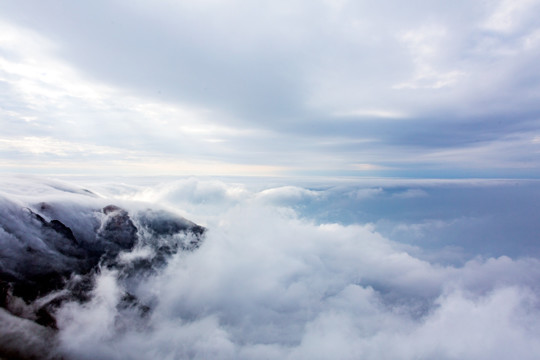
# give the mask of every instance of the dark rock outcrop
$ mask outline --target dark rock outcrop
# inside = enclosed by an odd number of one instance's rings
[[[131,213],[119,206],[108,205],[100,209],[83,209],[76,215],[60,211],[54,205],[43,202],[34,207],[22,208],[13,205],[1,210],[5,216],[0,219],[0,239],[4,245],[0,250],[0,306],[11,314],[32,321],[37,324],[54,329],[56,325],[54,312],[65,301],[89,301],[94,284],[95,274],[100,272],[103,267],[116,270],[120,281],[126,281],[158,271],[166,263],[168,258],[179,251],[191,251],[199,246],[205,232],[204,228],[172,213],[162,210],[147,210]],[[126,291],[118,307],[126,309],[137,309],[143,317],[151,311],[149,306],[141,303],[134,295]],[[136,256],[129,260],[119,261],[120,253],[145,248],[150,248],[146,256]]]

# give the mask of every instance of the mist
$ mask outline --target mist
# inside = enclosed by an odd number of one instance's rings
[[[19,205],[45,200],[68,208],[95,208],[95,204],[116,203],[132,215],[136,209],[155,208],[193,221],[207,230],[197,248],[173,253],[151,271],[131,271],[126,278],[124,264],[147,255],[143,246],[119,251],[107,265],[92,273],[92,285],[84,299],[67,298],[51,311],[56,321],[56,330],[3,309],[2,335],[5,340],[22,333],[28,359],[46,349],[49,358],[82,359],[204,359],[361,359],[535,359],[540,352],[537,339],[540,334],[540,260],[522,249],[509,256],[503,253],[507,246],[499,239],[484,253],[464,238],[449,243],[410,236],[400,242],[407,225],[418,234],[415,223],[436,224],[445,231],[463,228],[464,218],[477,211],[443,196],[449,192],[469,197],[472,189],[479,197],[490,193],[494,202],[500,194],[528,192],[539,187],[536,183],[516,184],[503,181],[459,182],[378,182],[359,184],[336,184],[324,188],[314,184],[267,182],[190,178],[149,182],[133,179],[131,183],[88,179],[70,183],[33,178],[3,183],[2,195]],[[378,203],[390,202],[399,209],[400,201],[418,205],[415,218],[405,212],[388,212],[385,220],[375,207],[371,215],[378,220],[362,222],[343,215],[343,221],[328,221],[336,216],[331,205],[358,214],[362,204],[372,204],[378,197]],[[496,226],[498,209],[481,213],[487,220],[470,227],[470,240],[491,233],[490,226]],[[58,212],[58,219],[75,229],[77,215],[84,224],[81,212],[69,211],[70,218]],[[10,239],[2,232],[2,267],[17,251],[7,254]],[[533,215],[517,224],[507,222],[506,229],[526,223],[532,232],[538,225]],[[508,231],[505,238],[519,247],[520,239]],[[438,211],[436,219],[432,208],[424,203],[430,197]],[[125,304],[127,292],[137,301]],[[3,339],[2,348],[15,346]],[[395,224],[401,231],[388,230]]]

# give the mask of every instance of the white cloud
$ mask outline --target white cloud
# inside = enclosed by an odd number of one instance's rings
[[[424,88],[439,89],[453,85],[467,74],[459,69],[439,69],[438,67],[445,63],[441,61],[445,56],[445,44],[448,40],[449,35],[447,29],[440,25],[427,25],[416,29],[406,31],[400,34],[398,38],[407,46],[411,54],[415,67],[414,76],[411,81],[396,84],[391,88],[398,89],[413,89]]]
[[[129,156],[129,153],[123,149],[115,149],[111,147],[101,146],[90,144],[83,144],[59,140],[48,137],[25,137],[21,138],[0,138],[0,151],[13,151],[26,152],[34,154],[49,154],[61,156],[64,156],[76,154],[81,154],[93,156],[100,155],[118,155]]]
[[[85,306],[75,305],[63,308],[62,315],[67,320],[61,323],[63,348],[74,357],[83,358],[99,343],[100,357],[113,359],[128,355],[136,359],[150,356],[171,357],[256,358],[325,359],[332,355],[341,358],[382,358],[411,359],[419,357],[487,359],[500,354],[519,354],[532,359],[539,351],[536,339],[538,331],[525,313],[537,319],[540,313],[528,304],[539,300],[532,288],[540,275],[540,264],[535,260],[515,261],[507,258],[476,260],[461,268],[445,267],[419,260],[396,249],[392,243],[365,227],[329,224],[318,226],[295,218],[293,214],[253,205],[242,205],[222,214],[220,223],[211,228],[205,243],[197,252],[176,258],[164,272],[143,282],[136,293],[143,299],[153,299],[157,304],[148,325],[142,329],[110,334],[110,327],[102,332],[99,319],[114,318],[114,306],[102,301]]]
[[[4,35],[0,42],[0,46],[5,52],[0,58],[0,73],[2,82],[7,86],[1,111],[7,116],[2,120],[6,129],[0,145],[5,151],[16,151],[38,155],[46,154],[72,158],[85,154],[87,160],[94,161],[93,168],[99,168],[96,156],[111,155],[117,156],[116,162],[123,163],[123,168],[130,168],[131,173],[139,171],[135,162],[124,162],[125,158],[172,158],[168,160],[149,161],[138,161],[143,167],[180,168],[172,163],[188,164],[186,173],[193,171],[199,173],[195,168],[204,167],[226,170],[233,172],[245,166],[255,173],[265,166],[234,165],[227,162],[199,160],[202,153],[226,149],[222,144],[234,139],[261,136],[261,132],[245,127],[241,129],[222,124],[225,114],[216,113],[206,108],[135,96],[131,91],[91,79],[58,56],[58,46],[37,33],[4,21],[0,23]],[[36,167],[36,162],[50,165],[55,168],[54,160],[39,158],[33,161],[27,157],[25,167]],[[101,160],[101,165],[106,168],[114,168],[117,164]],[[76,168],[65,162],[63,168]],[[15,167],[16,161],[9,165]]]
[[[483,25],[486,29],[499,32],[510,33],[518,29],[525,22],[533,16],[535,6],[540,4],[539,0],[502,0],[497,3],[495,10],[490,15]]]
[[[289,204],[296,203],[306,198],[311,199],[315,199],[321,195],[315,191],[309,190],[294,186],[285,186],[283,187],[273,188],[262,191],[256,194],[256,199],[264,203],[283,204]]]
[[[169,207],[190,204],[192,212],[207,216],[208,233],[203,245],[194,252],[177,254],[161,272],[130,281],[129,290],[144,304],[153,308],[146,318],[130,307],[117,306],[126,286],[114,272],[103,269],[97,280],[92,299],[89,303],[66,303],[59,311],[59,346],[54,348],[67,358],[88,359],[97,357],[105,359],[139,358],[290,359],[325,359],[330,357],[376,359],[454,358],[473,359],[512,358],[535,359],[540,352],[538,342],[540,313],[537,305],[540,298],[537,285],[540,278],[540,263],[537,258],[477,257],[459,266],[449,266],[420,259],[403,246],[378,234],[372,225],[319,223],[308,217],[301,217],[291,208],[306,198],[323,199],[334,195],[333,201],[343,204],[338,192],[349,194],[346,188],[317,192],[297,186],[259,188],[261,184],[252,185],[191,178],[152,187],[139,178],[139,185],[116,184],[105,178],[97,188],[108,194],[125,193],[114,200],[130,208],[154,206],[149,203],[136,205],[126,200],[129,194],[142,200],[166,202]],[[66,216],[75,232],[82,208],[113,200],[107,197],[95,198],[76,186],[57,181],[19,177],[15,179],[3,179],[2,188],[11,200],[24,204],[45,199],[58,207],[58,216]],[[395,201],[409,201],[414,198],[389,197]],[[122,255],[123,262],[139,253]],[[39,336],[37,330],[28,328],[28,332]],[[450,230],[454,224],[444,223],[444,227]],[[375,195],[385,195],[375,188]],[[438,181],[430,186],[442,186]],[[459,186],[451,182],[444,186]],[[476,184],[481,191],[487,188]],[[394,194],[408,194],[406,190]],[[278,201],[260,201],[264,198]]]
[[[359,117],[374,118],[393,119],[406,118],[407,116],[406,114],[395,111],[380,109],[360,109],[356,110],[335,113],[334,116],[339,117]]]

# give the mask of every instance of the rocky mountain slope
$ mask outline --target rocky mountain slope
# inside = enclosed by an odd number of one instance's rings
[[[133,309],[143,317],[153,310],[151,305],[142,302],[129,291],[130,287],[136,286],[137,281],[161,269],[172,255],[180,251],[192,251],[198,248],[204,236],[205,228],[165,209],[148,208],[147,204],[123,201],[117,204],[90,191],[54,181],[39,183],[24,178],[21,184],[5,184],[0,193],[0,314],[6,326],[0,328],[0,357],[5,356],[13,358],[40,358],[44,355],[28,353],[29,349],[36,349],[40,346],[25,347],[25,341],[44,341],[53,341],[56,327],[55,310],[66,301],[84,302],[89,300],[94,284],[94,275],[104,270],[114,271],[118,279],[124,286],[125,292],[118,306]]]

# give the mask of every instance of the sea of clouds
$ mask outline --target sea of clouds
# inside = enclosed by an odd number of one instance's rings
[[[540,183],[517,181],[405,181],[373,180],[358,182],[337,181],[324,183],[276,180],[186,178],[182,179],[71,179],[101,197],[127,206],[131,203],[160,206],[208,228],[203,243],[196,251],[176,253],[162,270],[130,283],[130,291],[153,309],[148,316],[118,306],[125,289],[114,270],[103,269],[98,275],[89,303],[66,302],[57,310],[58,331],[53,334],[31,323],[18,324],[10,317],[0,325],[26,333],[29,345],[67,359],[456,359],[537,359],[540,355],[540,265],[538,254],[539,216],[532,210],[540,194]],[[26,178],[22,181],[3,180],[2,196],[20,200],[38,196],[44,179]],[[63,187],[58,193],[64,200],[81,194]]]

